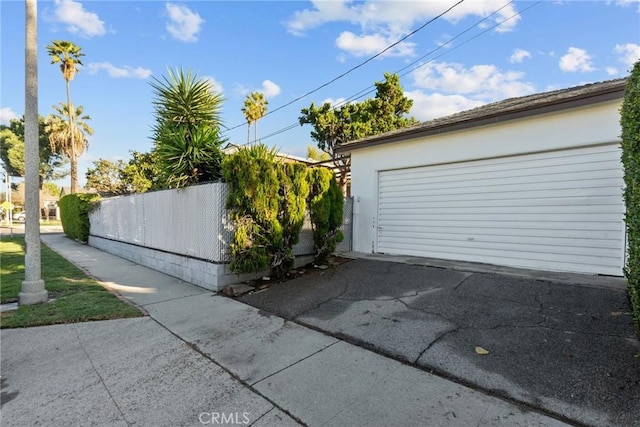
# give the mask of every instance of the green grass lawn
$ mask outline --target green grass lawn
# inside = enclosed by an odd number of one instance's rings
[[[44,245],[41,245],[42,277],[49,295],[50,302],[20,307],[16,310],[2,313],[0,320],[0,327],[5,328],[34,326],[143,316],[142,312],[134,306],[118,298],[64,258]],[[0,299],[2,303],[17,301],[24,275],[24,236],[1,236],[0,241],[1,264],[0,269]]]

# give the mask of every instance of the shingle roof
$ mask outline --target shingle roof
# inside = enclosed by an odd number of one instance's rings
[[[338,152],[348,152],[352,150],[391,142],[478,126],[539,114],[621,98],[624,93],[627,78],[617,79],[520,97],[503,100],[451,115],[435,119],[412,126],[349,142],[337,148]]]

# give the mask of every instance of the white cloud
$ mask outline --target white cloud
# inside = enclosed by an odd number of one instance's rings
[[[591,61],[592,57],[588,54],[586,50],[574,47],[570,47],[565,55],[560,58],[559,65],[560,69],[565,72],[589,72],[595,70]]]
[[[406,1],[398,2],[371,0],[359,2],[348,0],[312,0],[312,8],[296,11],[286,25],[288,31],[295,35],[303,35],[308,30],[333,22],[345,22],[360,26],[360,34],[349,31],[342,32],[335,42],[338,47],[357,56],[367,55],[377,53],[398,40],[424,22],[435,17],[445,11],[452,4],[440,1]],[[454,23],[468,16],[486,17],[504,5],[503,0],[476,0],[460,4],[441,18]],[[491,18],[491,22],[500,22],[516,13],[515,4],[510,4],[498,12]],[[393,51],[396,56],[413,55],[413,43],[406,42]],[[517,16],[496,28],[496,32],[512,31],[521,17]]]
[[[241,95],[246,96],[252,92],[257,91],[263,93],[266,98],[273,98],[281,93],[281,89],[279,85],[270,80],[263,80],[261,88],[257,89],[250,89],[242,84],[236,85],[235,92]]]
[[[617,68],[613,67],[608,67],[607,66],[606,71],[609,76],[613,76],[618,74],[619,72],[619,70]]]
[[[193,42],[197,41],[197,35],[200,31],[205,20],[201,18],[199,14],[191,11],[188,7],[171,3],[167,3],[166,8],[170,21],[166,26],[167,31],[177,40],[185,42]]]
[[[90,63],[86,66],[90,74],[95,74],[101,71],[106,71],[111,78],[136,78],[145,79],[151,76],[151,70],[140,67],[131,67],[129,66],[117,67],[108,62],[101,62],[97,63]]]
[[[96,13],[86,11],[81,3],[70,0],[55,0],[54,20],[67,25],[67,30],[74,34],[78,34],[89,37],[104,35],[106,31],[104,23]]]
[[[0,124],[7,125],[9,124],[10,120],[17,119],[19,118],[17,114],[13,111],[11,107],[3,107],[1,108],[0,109]]]
[[[349,31],[345,31],[340,34],[336,41],[337,47],[357,57],[374,55],[380,52],[387,47],[397,41],[398,37],[391,37],[380,34],[364,35],[359,36]],[[414,54],[415,43],[403,42],[383,54],[389,56],[408,56]]]
[[[336,0],[332,1],[312,0],[313,8],[296,11],[286,25],[289,32],[300,36],[307,30],[332,22],[348,22],[360,25],[363,29],[379,27],[385,27],[395,32],[405,32],[417,23],[421,23],[442,13],[450,6],[451,2],[431,1],[422,1],[400,2],[369,0],[358,2],[347,0]],[[504,0],[476,0],[463,3],[453,9],[441,18],[452,22],[456,22],[468,16],[486,17],[504,5]],[[498,12],[491,20],[499,22],[516,13],[516,7],[512,4]],[[519,16],[498,27],[497,31],[509,31],[517,24]]]
[[[633,67],[634,63],[640,59],[640,44],[628,43],[623,45],[617,44],[614,48],[614,53],[619,54],[619,61],[623,64],[630,69]]]
[[[495,65],[475,65],[467,69],[461,64],[444,62],[440,63],[435,62],[424,65],[413,72],[414,85],[419,88],[452,94],[472,95],[473,99],[486,102],[500,100],[513,97],[522,96],[535,92],[535,87],[530,83],[523,81],[524,73],[511,71],[500,71]]]
[[[221,83],[212,76],[203,76],[203,79],[207,80],[211,86],[213,92],[220,94],[224,93],[224,89]]]
[[[272,98],[276,96],[281,93],[281,88],[275,83],[269,80],[264,80],[262,84],[262,90],[261,90],[264,94],[266,98]]]
[[[618,6],[626,7],[627,6],[635,4],[638,5],[636,10],[638,11],[636,12],[640,12],[640,0],[618,0],[614,3]]]
[[[438,93],[426,94],[421,91],[417,90],[404,92],[406,96],[414,101],[410,113],[414,117],[421,121],[425,121],[454,114],[454,113],[471,109],[486,103],[481,101],[472,99],[461,95],[445,95]]]
[[[525,50],[521,49],[515,49],[511,56],[510,57],[510,62],[513,63],[521,63],[524,59],[532,57],[531,53]]]

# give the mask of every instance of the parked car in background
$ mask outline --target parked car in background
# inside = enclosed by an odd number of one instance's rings
[[[14,214],[12,219],[15,221],[25,222],[25,211],[21,211],[20,213]]]

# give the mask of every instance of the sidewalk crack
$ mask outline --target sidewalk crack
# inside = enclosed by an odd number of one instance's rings
[[[318,354],[319,353],[324,351],[341,341],[336,339],[336,341],[312,353],[305,357],[300,359],[289,365],[271,374],[252,383],[251,382],[251,386],[254,386],[261,382],[278,374]]]
[[[433,340],[428,345],[418,356],[413,362],[413,364],[417,364],[420,358],[437,342],[446,336],[451,333],[458,332],[459,332],[460,328],[456,326],[456,327],[450,329],[443,332],[439,335]]]
[[[100,381],[113,403],[120,414],[122,418],[128,426],[132,425],[127,419],[111,392],[107,386],[103,378],[95,366],[79,335],[78,328],[74,328],[75,333],[79,344],[87,358],[92,368],[98,377]]]

